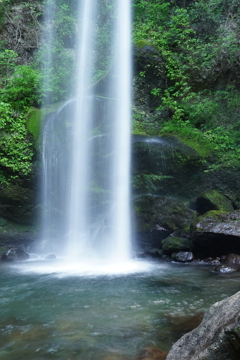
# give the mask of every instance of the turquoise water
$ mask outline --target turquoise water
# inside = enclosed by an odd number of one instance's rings
[[[180,336],[181,330],[174,330],[173,321],[184,316],[194,315],[200,311],[205,311],[210,305],[231,295],[239,290],[239,277],[219,276],[211,273],[209,267],[141,262],[137,262],[128,270],[126,264],[121,266],[118,273],[116,269],[109,275],[101,273],[90,264],[88,269],[79,267],[78,271],[73,271],[74,267],[61,267],[61,263],[57,262],[53,265],[49,262],[32,261],[13,265],[0,264],[0,294],[1,298],[0,317],[0,360],[17,360],[28,359],[41,360],[45,359],[72,360],[78,359],[85,360],[99,360],[132,359],[142,347],[154,345],[168,351],[173,342]]]

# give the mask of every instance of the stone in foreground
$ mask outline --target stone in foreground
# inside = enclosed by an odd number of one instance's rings
[[[202,322],[197,328],[185,335],[173,345],[167,357],[167,360],[225,360],[229,359],[234,360],[239,360],[240,356],[240,305],[240,292],[239,292],[229,298],[220,302],[215,303],[205,314]]]

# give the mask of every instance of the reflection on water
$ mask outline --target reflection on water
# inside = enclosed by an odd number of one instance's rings
[[[189,316],[204,311],[213,303],[229,296],[239,290],[239,278],[223,277],[212,274],[207,267],[196,267],[184,265],[141,262],[137,261],[120,265],[105,264],[105,269],[99,274],[101,264],[84,264],[76,266],[65,264],[65,272],[59,262],[31,261],[10,266],[1,265],[0,270],[1,285],[0,348],[0,360],[42,359],[75,360],[130,360],[142,347],[154,345],[167,350],[180,335],[184,328],[182,321]],[[111,270],[111,275],[105,275]]]

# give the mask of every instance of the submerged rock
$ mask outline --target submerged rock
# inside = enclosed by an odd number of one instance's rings
[[[167,352],[160,349],[154,346],[150,346],[140,351],[137,357],[136,357],[132,360],[165,360],[167,356]]]
[[[203,320],[197,328],[185,335],[173,345],[166,359],[171,360],[224,360],[228,359],[235,360],[239,360],[240,354],[240,314],[239,310],[240,298],[240,292],[227,299],[216,303],[205,313]]]
[[[162,248],[165,254],[171,254],[175,252],[182,251],[186,251],[190,250],[191,245],[191,241],[189,239],[176,237],[172,237],[170,236],[162,241]]]
[[[178,338],[181,336],[194,329],[200,324],[203,318],[204,313],[203,312],[199,312],[199,313],[192,315],[182,315],[178,316],[170,315],[166,316],[167,321],[170,323],[169,330],[171,332],[176,333],[177,336],[178,334]]]

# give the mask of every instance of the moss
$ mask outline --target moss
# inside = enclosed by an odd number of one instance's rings
[[[40,134],[41,132],[41,123],[43,118],[47,115],[54,112],[58,111],[60,107],[64,104],[63,102],[60,102],[48,105],[47,105],[41,109],[34,108],[34,107],[30,108],[26,116],[26,123],[27,129],[29,132],[33,137],[36,143],[36,146],[38,146]]]
[[[224,195],[215,190],[210,189],[202,193],[197,199],[198,204],[200,212],[200,213],[204,213],[210,210],[218,210],[223,211],[230,212],[234,210],[231,204],[231,201],[227,199]]]
[[[188,133],[181,134],[181,130],[179,128],[179,133],[177,130],[168,132],[162,131],[160,131],[159,135],[162,136],[170,136],[174,135],[175,136],[184,144],[194,149],[202,158],[206,158],[212,155],[212,149],[211,145],[201,133],[202,132],[194,132],[192,128],[190,132]]]
[[[189,250],[191,246],[191,243],[189,239],[176,237],[168,237],[162,241],[162,246],[164,253],[169,254],[179,251]]]
[[[143,39],[137,41],[133,44],[140,50],[141,50],[146,46],[150,46],[156,49],[157,50],[154,45],[150,42]]]
[[[228,212],[221,210],[211,210],[205,213],[204,214],[204,215],[197,218],[197,221],[202,221],[204,219],[221,220],[222,219],[222,215],[224,215],[228,213]]]
[[[31,108],[28,112],[26,118],[26,122],[27,130],[28,130],[30,134],[32,134],[36,142],[39,138],[41,126],[41,112],[40,110],[35,108]]]

